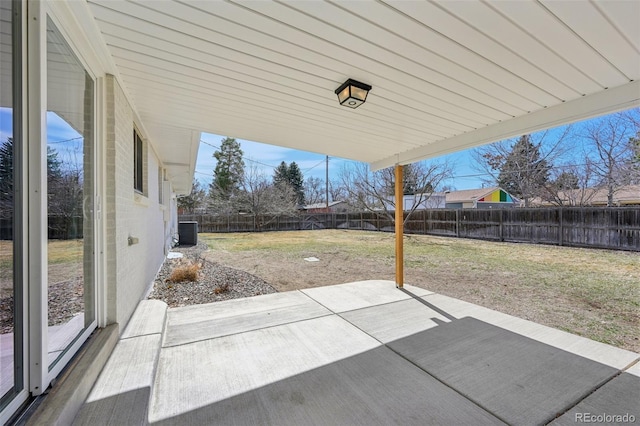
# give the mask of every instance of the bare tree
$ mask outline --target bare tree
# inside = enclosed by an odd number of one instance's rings
[[[590,163],[580,164],[566,165],[551,170],[551,177],[549,181],[545,186],[545,193],[543,198],[555,205],[562,206],[582,206],[589,205],[596,193],[592,187],[593,183],[593,175]]]
[[[290,185],[284,184],[274,184],[271,178],[259,170],[257,166],[251,165],[245,172],[242,180],[240,184],[240,193],[235,206],[238,211],[257,215],[270,214],[278,215],[293,214],[297,213],[296,196],[294,189]]]
[[[393,167],[372,172],[365,163],[352,163],[344,165],[340,173],[341,182],[348,196],[348,201],[354,208],[372,212],[385,217],[392,221],[396,220],[394,214],[396,202],[394,194],[395,178]],[[409,208],[405,219],[405,223],[414,211],[422,205],[423,201],[427,200],[439,186],[444,179],[451,176],[451,166],[445,162],[420,162],[404,166],[403,195],[415,195],[415,201]]]
[[[333,180],[329,182],[329,201],[342,201],[347,199],[348,195],[346,189],[340,180]]]
[[[620,187],[632,183],[633,179],[632,167],[634,159],[633,139],[638,130],[626,113],[617,113],[591,121],[584,127],[584,138],[588,145],[587,152],[592,153],[586,159],[598,181],[598,185],[605,188],[607,192],[607,205],[612,207],[615,193]]]
[[[321,203],[326,201],[326,188],[325,181],[319,178],[314,177],[310,177],[305,179],[304,184],[304,198],[307,204],[314,204]]]
[[[206,192],[198,180],[194,178],[192,181],[192,188],[190,194],[185,196],[179,197],[177,201],[178,208],[184,209],[185,212],[190,213],[194,213],[195,210],[204,206],[206,197]]]
[[[552,164],[568,152],[570,147],[568,143],[573,137],[573,129],[570,125],[556,131],[549,130],[529,135],[524,135],[516,139],[509,139],[478,148],[472,151],[472,155],[476,163],[476,169],[486,174],[485,183],[489,185],[499,185],[509,192],[523,199],[526,207],[534,197],[544,197],[547,191],[545,189],[549,182],[549,174]]]

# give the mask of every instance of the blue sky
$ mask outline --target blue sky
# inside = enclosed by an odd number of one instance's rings
[[[244,154],[245,166],[255,165],[263,173],[270,177],[277,166],[283,161],[287,163],[296,162],[302,171],[305,179],[311,177],[325,179],[325,156],[318,154],[238,139]],[[195,178],[201,182],[206,188],[211,181],[216,162],[212,155],[220,145],[225,136],[203,133],[201,139],[197,161]],[[445,184],[460,189],[478,188],[482,185],[481,177],[478,177],[479,172],[472,168],[473,161],[469,150],[444,157],[454,164],[456,176]],[[329,164],[329,180],[337,179],[339,173],[344,164],[352,161],[336,157],[330,157]]]
[[[238,139],[244,152],[246,167],[253,163],[262,170],[267,176],[273,176],[273,169],[282,161],[289,163],[295,161],[300,167],[305,178],[316,177],[325,180],[325,156],[317,154],[300,151]],[[481,188],[491,177],[482,172],[472,155],[474,148],[438,158],[434,161],[447,161],[453,168],[453,177],[441,183],[452,189],[459,190]],[[590,121],[603,119],[598,117],[593,119],[572,124],[571,134],[563,145],[573,147],[557,158],[554,164],[560,171],[567,164],[583,164],[586,156],[591,156],[592,153],[582,137],[585,127]],[[211,181],[216,162],[212,155],[225,136],[203,133],[197,160],[195,178],[207,187]],[[542,139],[543,153],[545,148],[559,139],[567,126],[561,126],[550,130],[533,133],[532,138],[536,142]],[[330,157],[329,166],[329,180],[337,179],[343,165],[351,160]],[[636,109],[636,113],[640,113],[640,109]]]
[[[76,131],[65,121],[52,111],[47,111],[47,133],[48,145],[58,153],[58,158],[65,163],[80,163],[82,160],[83,139],[81,134]],[[4,142],[7,138],[12,135],[12,127],[11,108],[0,107],[0,141]]]
[[[314,177],[325,180],[325,156],[323,155],[238,139],[244,152],[246,167],[255,166],[268,177],[273,176],[273,170],[283,161],[290,163],[294,161],[298,164],[305,178]],[[78,161],[78,153],[82,153],[82,137],[62,119],[53,112],[47,112],[48,144],[58,152],[59,158],[63,161],[72,163]],[[472,156],[472,150],[467,150],[439,158],[438,160],[446,159],[453,167],[453,177],[442,184],[457,190],[477,188],[482,186],[484,176],[478,169]],[[197,159],[195,176],[206,188],[211,181],[216,162],[212,155],[225,136],[203,133]],[[4,141],[11,133],[11,113],[9,108],[0,108],[0,140]],[[329,167],[330,180],[337,179],[340,171],[348,160],[330,156]],[[584,161],[584,153],[577,147],[570,155],[576,163]],[[575,134],[579,134],[582,126],[589,121],[573,125]],[[549,140],[553,140],[556,133],[561,130],[550,130]],[[580,145],[580,140],[575,140],[575,146]]]

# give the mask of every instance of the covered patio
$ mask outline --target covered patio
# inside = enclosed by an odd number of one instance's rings
[[[498,424],[574,424],[587,416],[611,416],[604,423],[640,418],[637,401],[640,394],[640,355],[408,285],[399,290],[390,281],[363,281],[208,304],[169,309],[159,300],[142,301],[76,419],[74,424],[322,424],[417,424],[463,425]]]
[[[171,310],[160,302],[143,300],[177,228],[176,197],[190,193],[202,131],[369,163],[370,169],[396,168],[396,199],[400,199],[404,165],[493,142],[640,106],[640,2],[634,1],[324,1],[185,1],[51,0],[2,2],[2,108],[12,107],[12,129],[22,152],[14,172],[17,198],[11,202],[15,213],[11,287],[16,303],[12,352],[1,360],[13,385],[0,402],[0,421],[9,421],[28,404],[41,404],[30,421],[35,424],[209,424],[381,424],[573,423],[584,413],[640,417],[637,408],[640,376],[639,355],[403,284],[402,220],[396,220],[396,282],[368,281]],[[87,182],[94,182],[82,207],[90,214],[83,263],[87,297],[85,326],[52,369],[48,362],[48,306],[47,185],[48,111],[63,109],[53,102],[76,92],[87,141]],[[351,78],[372,89],[359,109],[344,108],[336,98],[336,89]],[[71,79],[63,64],[75,63],[79,78]],[[69,54],[60,56],[48,51],[62,46]],[[398,202],[395,217],[402,218],[403,208]]]

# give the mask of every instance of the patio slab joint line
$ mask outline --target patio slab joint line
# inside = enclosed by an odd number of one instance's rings
[[[561,418],[564,415],[573,409],[604,386],[620,376],[625,372],[626,368],[624,370],[620,370],[614,375],[608,379],[606,379],[601,383],[588,392],[587,392],[572,405],[562,412],[557,414],[557,416],[544,424],[548,425],[557,419]],[[638,362],[638,359],[631,364],[628,368]]]
[[[340,313],[336,313],[336,315],[375,340],[395,354],[409,363],[415,366],[426,374],[461,396],[492,416],[506,424],[510,423],[474,400],[465,395],[445,382],[434,376],[419,365],[415,363],[380,340],[344,317]],[[392,303],[397,303],[402,301],[395,301],[375,306],[380,306]],[[344,312],[342,313],[351,312],[367,308],[359,308],[354,310]]]
[[[460,392],[438,378],[432,375],[424,369],[387,345],[377,338],[347,319],[342,314],[349,312],[354,312],[359,310],[371,308],[371,306],[368,306],[347,311],[339,313],[333,311],[309,295],[305,295],[315,302],[324,307],[365,334],[369,336],[394,353],[404,360],[418,368],[426,374],[461,396],[492,416],[493,416],[506,424],[510,424],[506,420],[502,418]],[[411,300],[413,296],[406,299],[387,302],[376,305],[374,306],[382,306],[400,302],[407,300]],[[445,316],[449,318],[449,315]]]
[[[633,361],[621,370],[622,372],[626,372],[627,371],[636,365],[640,363],[640,357]]]
[[[433,378],[445,386],[461,396],[492,416],[496,418],[506,424],[510,424],[508,421],[477,402],[455,388],[451,386],[437,377],[432,375],[427,371],[420,366],[385,344],[383,345],[400,357],[421,370],[426,374]]]
[[[329,315],[339,315],[339,314],[323,304],[319,301],[315,299],[311,296],[306,293],[302,290],[299,289],[295,291],[297,291],[305,296],[314,302],[326,309],[332,314]]]
[[[309,295],[305,293],[303,293],[313,301],[317,303],[321,306],[328,310],[333,314],[338,315],[342,317],[341,314],[349,312],[354,312],[381,306],[389,305],[409,300],[413,297],[410,296],[405,299],[393,300],[386,302],[379,303],[374,305],[364,306],[360,307],[339,312],[334,311]],[[424,296],[416,296],[416,298],[425,297],[431,296],[433,294],[428,294]],[[403,290],[397,288],[395,290]],[[302,292],[302,290],[296,290]]]
[[[162,344],[160,349],[170,348],[174,348],[200,342],[238,335],[249,333],[260,330],[264,330],[281,326],[296,323],[313,320],[315,319],[337,315],[331,310],[330,313],[319,315],[314,317],[294,320],[276,324],[270,325],[248,330],[239,331],[227,334],[220,335],[212,337],[203,338],[170,345],[166,345]]]

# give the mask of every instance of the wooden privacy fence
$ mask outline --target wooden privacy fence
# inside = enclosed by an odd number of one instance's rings
[[[409,234],[424,234],[499,241],[535,243],[623,250],[640,251],[640,207],[591,208],[571,207],[565,208],[500,209],[435,209],[414,211],[405,222],[404,231]],[[394,232],[394,222],[381,214],[363,212],[359,213],[332,213],[302,214],[294,216],[258,215],[181,215],[179,221],[198,221],[199,232],[239,232],[324,229],[349,229]]]

